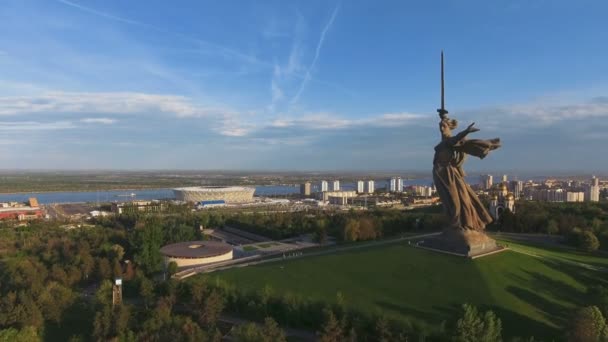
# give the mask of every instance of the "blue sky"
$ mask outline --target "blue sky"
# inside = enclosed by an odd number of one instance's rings
[[[3,0],[0,13],[0,169],[31,168],[88,169],[100,168],[139,169],[421,170],[431,169],[433,148],[439,138],[436,109],[439,104],[439,51],[446,50],[446,102],[452,116],[463,124],[476,121],[480,138],[502,137],[504,147],[482,161],[470,159],[466,168],[471,171],[494,170],[603,172],[608,166],[602,151],[608,142],[608,27],[606,1],[507,0],[494,1],[181,1]]]

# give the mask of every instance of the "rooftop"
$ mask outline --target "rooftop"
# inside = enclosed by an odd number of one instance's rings
[[[164,246],[160,250],[162,254],[169,257],[182,258],[203,258],[223,255],[232,251],[232,246],[223,242],[215,241],[185,241]]]

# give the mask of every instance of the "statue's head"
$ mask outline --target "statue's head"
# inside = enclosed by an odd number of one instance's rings
[[[442,136],[442,139],[446,139],[451,137],[452,136],[451,132],[452,130],[457,128],[458,123],[457,120],[444,117],[439,124],[440,131]]]

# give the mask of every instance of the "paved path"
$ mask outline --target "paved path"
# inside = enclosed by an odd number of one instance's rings
[[[310,257],[332,254],[348,251],[397,243],[409,240],[414,240],[439,235],[441,232],[435,232],[431,233],[428,233],[410,236],[406,236],[397,238],[367,242],[353,243],[352,245],[344,246],[338,246],[314,252],[308,252],[304,249],[298,251],[302,253],[284,258],[282,253],[265,258],[261,260],[252,260],[241,263],[233,263],[229,265],[196,269],[189,273],[188,273],[176,278],[180,280],[194,275],[200,273],[208,273],[216,271],[225,270],[236,267],[245,267],[255,265],[287,260]],[[291,253],[299,253],[295,251]]]

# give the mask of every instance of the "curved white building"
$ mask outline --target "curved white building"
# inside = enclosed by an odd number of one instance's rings
[[[217,241],[186,241],[163,246],[160,251],[165,258],[165,264],[168,264],[175,261],[178,267],[189,267],[229,260],[233,259],[233,250],[231,245]]]
[[[222,200],[226,203],[245,203],[253,201],[253,195],[256,189],[252,187],[247,187],[233,186],[229,187],[221,186],[202,186],[200,187],[191,187],[177,188],[173,190],[175,194],[176,199],[180,201],[189,202],[213,201]]]

